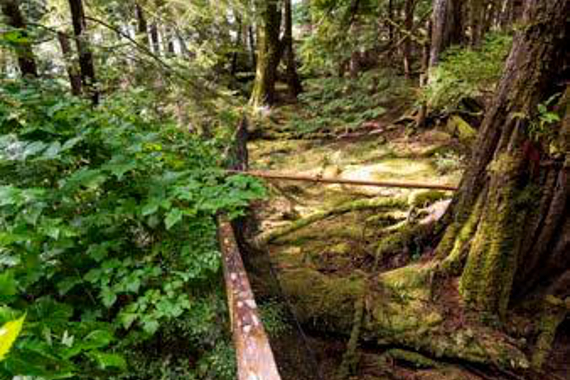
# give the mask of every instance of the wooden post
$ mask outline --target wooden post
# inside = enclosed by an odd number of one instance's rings
[[[232,332],[237,361],[238,375],[238,380],[281,380],[269,341],[262,324],[254,297],[235,238],[230,222],[222,215],[218,220],[218,234],[222,255],[224,273],[231,323]]]

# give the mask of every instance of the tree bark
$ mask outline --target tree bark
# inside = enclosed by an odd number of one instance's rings
[[[95,105],[99,103],[99,92],[96,87],[97,83],[93,58],[86,31],[86,23],[84,9],[82,0],[69,0],[73,27],[74,31],[76,44],[79,56],[79,63],[81,75],[82,87]]]
[[[70,42],[67,34],[63,32],[58,32],[57,36],[64,59],[67,73],[69,78],[72,94],[76,96],[80,96],[82,91],[81,80],[81,75],[77,72],[75,64],[73,59],[73,55]]]
[[[416,4],[416,0],[406,0],[404,6],[404,26],[407,33],[413,33],[413,26],[414,12]],[[411,38],[407,38],[403,46],[403,58],[404,70],[406,78],[409,79],[411,78],[411,60],[412,40]]]
[[[29,76],[36,77],[38,76],[37,67],[31,44],[28,41],[20,44],[16,50],[18,62],[18,65],[23,76]],[[0,2],[3,13],[7,21],[7,24],[14,28],[21,30],[23,37],[27,37],[26,24],[18,5],[18,1],[12,0],[1,0]]]
[[[489,315],[504,318],[513,293],[526,293],[538,282],[550,282],[570,267],[568,254],[570,229],[567,210],[568,160],[548,156],[529,134],[530,125],[536,120],[537,105],[549,96],[568,58],[565,46],[568,37],[567,20],[570,4],[564,0],[527,0],[524,12],[524,26],[517,34],[493,102],[482,123],[470,166],[444,220],[449,223],[437,250],[439,258],[444,258],[444,267],[451,262],[457,263],[466,253],[466,262],[460,278],[460,292],[467,307]],[[554,142],[565,129],[554,128],[547,132]],[[547,158],[551,164],[543,165]]]
[[[236,38],[231,62],[230,73],[234,77],[237,72],[238,68],[238,64],[240,53],[242,47],[242,43],[243,37],[242,38],[243,28],[243,23],[241,18],[238,12],[234,12],[234,16],[236,25],[235,30],[236,34]]]
[[[137,33],[139,38],[145,46],[150,48],[150,42],[148,32],[148,25],[144,11],[138,2],[137,4],[136,2],[135,7],[137,22]]]
[[[255,107],[267,106],[273,104],[275,100],[275,85],[277,68],[279,61],[281,51],[279,38],[280,26],[280,0],[269,0],[263,1],[259,0],[257,3],[258,9],[261,15],[258,26],[257,57],[256,74],[253,91],[250,100],[250,104]]]
[[[469,5],[469,24],[470,38],[469,42],[471,46],[476,47],[480,45],[483,37],[484,26],[485,16],[485,12],[487,5],[487,0],[470,0]]]
[[[296,70],[295,54],[294,52],[292,28],[292,7],[291,0],[284,0],[284,34],[281,43],[284,49],[284,59],[286,67],[286,75],[289,93],[291,97],[296,99],[298,95],[302,92],[302,85]]]
[[[463,27],[462,20],[462,1],[458,0],[434,0],[432,19],[431,43],[429,64],[430,68],[438,65],[441,53],[445,51],[450,45],[460,43],[462,40]]]
[[[155,23],[153,23],[150,28],[150,37],[152,42],[153,52],[155,55],[160,56],[161,51],[159,38],[158,25]]]
[[[247,36],[249,48],[251,66],[254,70],[257,66],[256,47],[256,39],[254,29],[251,25],[247,29]]]
[[[388,22],[388,35],[389,45],[392,45],[394,40],[394,27],[392,23],[393,22]],[[393,21],[393,0],[388,0],[388,17],[390,21]]]

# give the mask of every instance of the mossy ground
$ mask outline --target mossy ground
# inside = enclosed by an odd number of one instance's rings
[[[358,346],[358,366],[352,366],[354,379],[481,379],[478,375],[446,360],[463,360],[474,363],[494,362],[498,365],[508,367],[529,365],[517,345],[491,327],[468,319],[462,310],[456,282],[432,283],[435,267],[430,261],[435,255],[431,242],[422,240],[417,232],[430,227],[420,222],[432,221],[441,216],[452,194],[448,192],[316,184],[305,182],[280,181],[270,184],[270,197],[255,210],[260,223],[260,235],[283,227],[315,213],[338,208],[361,199],[405,199],[399,206],[386,209],[367,209],[339,214],[320,220],[278,238],[264,246],[277,270],[283,294],[290,300],[297,317],[311,333],[311,340],[317,340],[317,355],[323,355],[325,378],[334,379],[338,374],[353,328],[358,301],[364,302],[364,310],[359,330],[360,340],[377,348],[373,349]],[[386,128],[386,133],[355,138],[319,140],[315,139],[255,140],[249,144],[251,169],[354,179],[423,182],[458,185],[461,175],[461,151],[458,139],[443,131],[433,130],[410,133],[404,126]],[[272,128],[279,129],[295,111],[296,104],[274,110],[268,122]],[[394,346],[405,350],[385,354]]]

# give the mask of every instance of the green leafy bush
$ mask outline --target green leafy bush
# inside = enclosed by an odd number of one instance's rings
[[[264,189],[257,181],[241,176],[226,177],[219,168],[221,161],[215,145],[183,131],[170,122],[139,114],[140,105],[134,104],[129,94],[113,95],[101,107],[93,108],[81,100],[69,97],[55,85],[3,81],[0,88],[0,325],[27,312],[26,324],[7,359],[0,364],[0,376],[28,375],[49,379],[74,377],[80,373],[89,378],[108,378],[109,374],[127,371],[129,364],[125,354],[141,349],[149,360],[159,360],[164,352],[161,344],[169,335],[172,342],[184,340],[180,354],[190,357],[197,363],[226,337],[224,305],[219,281],[220,257],[216,242],[215,214],[222,211],[235,217],[251,199],[264,195]],[[209,372],[201,378],[225,378]],[[189,320],[201,322],[194,324],[180,323]]]
[[[504,63],[512,43],[512,36],[504,34],[490,34],[486,39],[479,50],[465,48],[453,47],[448,50],[437,67],[430,75],[430,81],[423,93],[423,101],[427,102],[434,111],[449,112],[460,109],[462,101],[467,98],[475,98],[492,93],[501,76]]]

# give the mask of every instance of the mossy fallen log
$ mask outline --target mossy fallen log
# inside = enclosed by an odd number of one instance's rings
[[[283,271],[280,276],[283,292],[290,299],[299,320],[317,330],[349,335],[353,329],[356,301],[360,298],[364,299],[364,308],[360,330],[361,339],[381,345],[394,345],[425,354],[433,358],[458,359],[474,363],[493,364],[506,369],[519,368],[527,368],[529,364],[528,360],[521,350],[509,339],[501,333],[489,327],[472,322],[451,323],[443,309],[430,300],[429,283],[433,266],[412,265],[388,272],[371,279],[362,274],[355,274],[351,277],[332,277],[308,268],[298,268]]]

